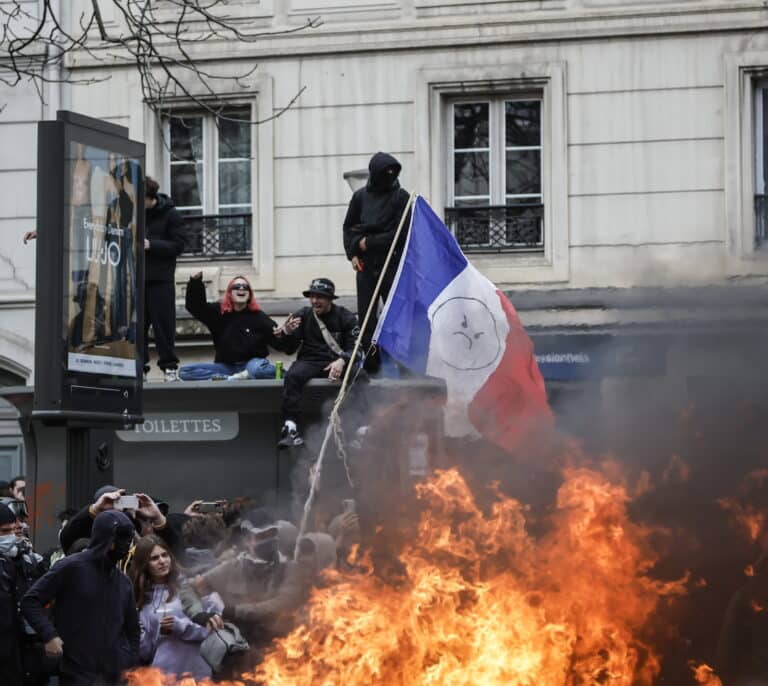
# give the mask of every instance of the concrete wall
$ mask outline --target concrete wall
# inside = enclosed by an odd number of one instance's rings
[[[354,276],[342,252],[341,225],[351,192],[342,173],[366,166],[370,154],[381,149],[393,152],[403,161],[402,185],[422,193],[441,213],[449,178],[444,159],[446,139],[441,113],[447,98],[463,91],[491,92],[534,78],[545,99],[546,251],[541,255],[499,255],[472,258],[499,285],[517,289],[699,285],[731,283],[735,278],[761,284],[768,275],[768,255],[751,247],[749,128],[749,70],[768,63],[768,35],[755,29],[765,17],[760,1],[519,0],[507,2],[438,0],[291,0],[233,3],[231,11],[250,17],[254,30],[298,27],[309,16],[322,16],[323,27],[241,45],[208,41],[191,51],[207,68],[229,70],[260,64],[244,88],[229,87],[236,102],[250,103],[262,119],[284,108],[303,86],[307,88],[290,111],[257,128],[253,182],[254,231],[252,263],[182,264],[178,271],[179,284],[204,265],[212,297],[235,273],[248,272],[264,299],[294,297],[314,274],[332,277],[343,295],[354,293]],[[22,365],[31,367],[33,248],[21,246],[20,234],[34,223],[35,119],[52,114],[25,87],[0,92],[8,104],[0,116],[0,307],[11,307],[23,316],[2,316],[0,337],[22,337]],[[110,78],[90,85],[66,85],[52,101],[79,112],[128,126],[132,137],[148,144],[147,171],[168,183],[164,152],[153,115],[143,102],[134,70],[105,65],[81,54],[69,64],[74,78]]]

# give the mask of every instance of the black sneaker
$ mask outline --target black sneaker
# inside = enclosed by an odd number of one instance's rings
[[[288,448],[301,446],[304,442],[296,427],[290,423],[286,422],[283,426],[281,432],[281,437],[277,444],[279,448]]]

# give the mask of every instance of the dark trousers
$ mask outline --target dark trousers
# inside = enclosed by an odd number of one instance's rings
[[[367,264],[363,272],[357,272],[356,277],[357,299],[357,314],[361,326],[372,300],[377,282],[381,273],[380,269],[369,268]],[[380,365],[380,360],[377,352],[369,354],[369,350],[373,333],[378,323],[378,301],[374,307],[362,337],[361,345],[366,358],[365,369],[370,372],[376,372]],[[383,305],[386,300],[393,284],[396,268],[396,264],[394,269],[390,268],[382,282],[379,294],[379,299]]]
[[[158,366],[163,370],[177,368],[179,360],[175,353],[175,334],[176,320],[175,297],[175,287],[173,282],[146,282],[145,287],[144,358],[144,366],[147,371],[149,367],[149,357],[148,330],[151,323],[154,334],[154,339],[158,354]]]
[[[285,374],[284,381],[282,412],[283,421],[290,420],[298,423],[300,416],[300,405],[303,388],[310,379],[327,377],[328,372],[323,369],[330,363],[326,361],[295,360]]]

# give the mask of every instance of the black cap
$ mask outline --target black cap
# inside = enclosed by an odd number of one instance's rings
[[[105,485],[96,490],[94,494],[94,502],[98,501],[101,496],[107,493],[111,493],[120,490],[116,486],[110,485]]]
[[[0,503],[0,525],[9,524],[14,524],[16,521],[16,516],[11,509],[7,505]]]
[[[303,296],[308,297],[313,294],[328,297],[331,299],[336,299],[334,283],[329,279],[323,277],[319,277],[312,280],[307,290],[303,291]]]

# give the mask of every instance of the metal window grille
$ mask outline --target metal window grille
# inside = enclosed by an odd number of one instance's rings
[[[543,251],[543,204],[519,204],[506,206],[466,207],[445,208],[446,224],[456,238],[463,251],[469,253],[488,253],[538,251]]]
[[[246,258],[250,256],[252,252],[251,240],[252,218],[251,212],[241,214],[185,216],[187,238],[185,251],[181,257],[216,259],[229,259]]]

